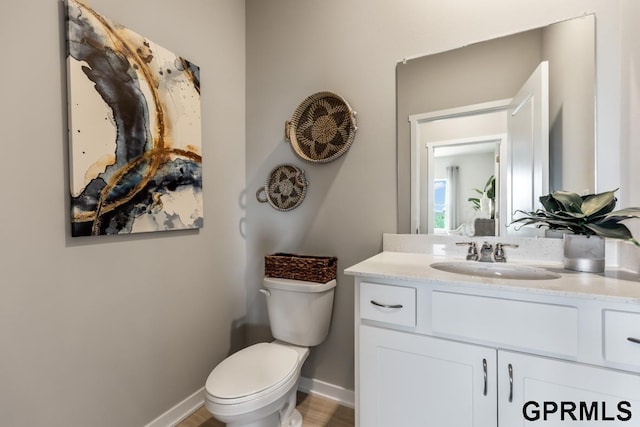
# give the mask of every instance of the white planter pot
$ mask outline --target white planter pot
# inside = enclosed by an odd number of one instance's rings
[[[566,234],[563,236],[564,244],[564,267],[570,270],[595,273],[599,273],[604,272],[605,264],[605,241],[602,237],[571,234]]]
[[[559,230],[545,229],[545,232],[544,237],[546,238],[550,238],[563,239],[564,235],[570,232],[563,230]]]

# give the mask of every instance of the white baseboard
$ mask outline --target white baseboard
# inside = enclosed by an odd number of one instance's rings
[[[145,427],[173,427],[182,421],[193,413],[204,404],[204,387],[203,387],[146,425]],[[303,392],[322,396],[334,400],[347,407],[353,408],[355,399],[354,391],[343,388],[323,381],[301,377],[298,389]]]
[[[173,407],[145,426],[146,427],[173,427],[189,416],[204,404],[204,387],[193,393],[193,394],[177,404]]]
[[[322,396],[334,400],[347,407],[354,408],[355,404],[355,395],[353,390],[349,390],[342,387],[319,380],[302,377],[301,378],[298,389],[303,392]]]

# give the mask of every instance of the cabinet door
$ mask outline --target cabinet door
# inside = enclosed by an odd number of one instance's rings
[[[513,427],[534,424],[550,427],[572,425],[625,426],[636,425],[640,419],[640,375],[575,363],[505,351],[498,351],[498,392],[499,426]]]
[[[361,325],[360,332],[359,418],[361,427],[389,427],[393,426],[412,427],[495,427],[497,422],[496,395],[496,349],[489,348],[425,336]]]

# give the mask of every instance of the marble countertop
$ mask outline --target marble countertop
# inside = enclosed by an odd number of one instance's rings
[[[476,261],[465,261],[464,257],[457,254],[437,253],[417,253],[386,250],[346,269],[345,274],[355,276],[361,276],[400,281],[427,281],[485,288],[562,296],[574,297],[640,304],[640,274],[618,269],[608,269],[602,274],[576,272],[564,269],[562,263],[548,260],[529,260],[515,259],[507,264],[514,264],[541,267],[559,274],[561,278],[549,280],[521,280],[480,277],[442,271],[429,267],[433,262],[453,261],[478,262]]]

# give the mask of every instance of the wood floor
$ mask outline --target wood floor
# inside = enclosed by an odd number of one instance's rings
[[[332,400],[315,395],[308,395],[298,391],[297,400],[297,408],[301,413],[303,417],[303,427],[354,427],[354,409],[343,406]],[[224,427],[225,425],[214,419],[203,406],[194,413],[175,427]]]

